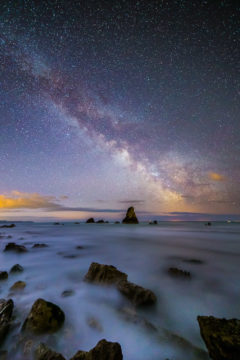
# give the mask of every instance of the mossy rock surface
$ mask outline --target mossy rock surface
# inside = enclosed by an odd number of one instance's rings
[[[93,262],[90,266],[85,278],[86,281],[91,282],[109,284],[116,284],[121,281],[123,280],[127,280],[127,274],[124,273],[120,271],[115,267],[111,265],[98,264],[98,263]]]
[[[234,319],[229,320],[216,318],[212,316],[198,316],[198,320],[200,328],[201,335],[205,343],[210,355],[211,359],[216,360],[240,360],[240,320]]]
[[[65,318],[64,312],[56,305],[43,299],[38,299],[34,303],[28,316],[23,325],[23,330],[29,331],[38,334],[44,333],[55,332],[63,325]]]

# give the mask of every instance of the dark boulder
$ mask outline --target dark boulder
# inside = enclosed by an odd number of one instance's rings
[[[45,344],[41,343],[40,343],[36,349],[35,351],[34,358],[36,360],[65,360],[65,359],[61,354],[54,351],[48,348]]]
[[[22,271],[24,270],[22,266],[18,264],[16,264],[11,268],[10,273],[24,272]]]
[[[87,219],[86,223],[95,223],[95,222],[94,218],[91,218]]]
[[[38,334],[44,333],[53,332],[57,331],[62,325],[65,319],[65,316],[62,310],[56,305],[50,302],[48,302],[42,299],[37,299],[34,303],[28,316],[23,325],[23,330],[25,330]]]
[[[190,272],[183,270],[173,267],[169,268],[168,271],[169,275],[174,276],[172,277],[185,278],[190,278],[191,276]]]
[[[139,306],[141,306],[152,305],[156,303],[157,299],[154,293],[150,290],[137,285],[128,281],[121,281],[117,286],[118,290],[131,301],[134,305]]]
[[[33,245],[32,248],[43,248],[48,247],[48,245],[44,243],[37,243]]]
[[[8,277],[8,273],[5,271],[0,271],[0,280],[6,280]]]
[[[240,360],[240,320],[234,319],[229,320],[216,318],[212,316],[198,316],[198,321],[200,328],[201,335],[205,343],[210,355],[211,359],[216,360]]]
[[[25,246],[23,245],[19,245],[15,243],[8,243],[5,247],[4,251],[14,251],[20,253],[27,252],[27,250]]]
[[[98,342],[98,343],[93,349],[88,352],[84,351],[79,351],[69,360],[122,360],[123,358],[121,347],[119,343],[115,342],[109,342],[104,339],[103,339]]]
[[[123,224],[137,224],[139,223],[134,210],[134,207],[129,207],[128,209],[125,217],[122,221]]]
[[[15,282],[11,287],[10,290],[14,291],[18,291],[22,290],[26,287],[26,283],[23,281],[19,281]]]
[[[14,306],[12,299],[8,300],[0,299],[0,344],[2,343],[9,330],[10,325],[12,317],[12,314]]]
[[[101,283],[108,284],[116,284],[121,281],[123,280],[127,280],[127,274],[124,273],[120,271],[115,267],[111,265],[98,264],[98,263],[93,262],[90,266],[88,271],[86,275],[85,276],[85,280],[89,282]]]
[[[103,219],[99,220],[95,223],[101,224],[104,224],[105,223]]]
[[[149,225],[157,225],[158,223],[158,221],[156,220],[152,221],[151,222],[150,220]]]

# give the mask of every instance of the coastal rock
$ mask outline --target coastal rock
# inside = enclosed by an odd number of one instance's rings
[[[48,247],[48,245],[44,243],[37,243],[33,245],[32,248],[43,248]]]
[[[74,295],[74,291],[72,290],[66,290],[62,292],[61,296],[64,297],[68,297]]]
[[[16,282],[11,286],[10,290],[15,291],[22,290],[26,287],[26,283],[23,281],[18,281]]]
[[[116,284],[121,281],[123,280],[127,280],[127,274],[124,273],[120,271],[115,267],[111,265],[98,264],[98,263],[93,262],[90,266],[88,271],[86,275],[85,276],[85,280],[89,282],[101,283],[108,284]]]
[[[229,320],[216,318],[212,316],[199,316],[197,318],[200,328],[201,335],[204,341],[209,352],[210,357],[214,360],[236,360],[240,359],[240,320],[234,319]]]
[[[43,333],[54,332],[58,330],[62,325],[65,319],[65,316],[62,310],[56,305],[50,302],[48,302],[42,299],[38,299],[34,303],[28,316],[23,325],[23,330],[27,330],[34,333]]]
[[[190,272],[183,270],[173,267],[169,268],[168,271],[169,275],[174,276],[172,277],[186,278],[190,278],[191,276]]]
[[[10,273],[14,273],[23,272],[23,270],[24,270],[22,266],[18,264],[16,264],[11,268]]]
[[[45,344],[41,343],[40,343],[36,349],[35,351],[34,358],[36,360],[65,360],[65,359],[61,354],[54,351],[47,347]]]
[[[95,222],[94,218],[91,218],[87,219],[86,223],[95,223]]]
[[[15,243],[8,243],[5,247],[4,251],[14,251],[20,253],[27,252],[27,250],[25,246],[23,245],[19,245]]]
[[[6,280],[8,277],[8,273],[5,271],[0,271],[0,280]]]
[[[115,267],[110,265],[99,264],[95,262],[91,264],[87,273],[85,276],[85,281],[102,284],[111,285],[116,285],[118,290],[131,301],[134,305],[138,306],[145,305],[150,305],[154,304],[157,300],[155,294],[150,290],[144,288],[128,281],[128,275],[120,271]]]
[[[115,221],[115,224],[120,224],[120,222],[119,221]]]
[[[79,351],[69,360],[122,360],[123,358],[121,347],[119,343],[115,342],[109,342],[104,339],[103,339],[98,342],[98,343],[93,349],[88,352],[84,351]]]
[[[0,226],[0,228],[12,228],[16,226],[15,224],[11,224],[9,225],[4,225]]]
[[[101,224],[105,223],[103,219],[99,220],[95,223]]]
[[[8,300],[0,299],[0,344],[2,343],[9,330],[10,324],[12,318],[12,314],[14,306],[12,299]]]
[[[123,224],[137,224],[139,223],[134,210],[134,207],[129,207],[128,209],[125,217],[122,221]]]
[[[152,305],[156,303],[157,299],[154,293],[150,290],[137,285],[128,281],[121,281],[117,286],[118,290],[131,301],[134,305],[139,306],[141,306]]]
[[[151,222],[150,220],[149,225],[157,225],[158,223],[158,221],[156,220],[152,221]]]

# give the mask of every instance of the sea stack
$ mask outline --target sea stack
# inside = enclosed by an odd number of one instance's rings
[[[127,211],[126,215],[122,222],[124,224],[138,224],[139,222],[136,216],[134,209],[134,207],[129,207]]]

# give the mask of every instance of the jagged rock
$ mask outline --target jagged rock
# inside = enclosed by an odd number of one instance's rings
[[[64,297],[68,297],[73,295],[74,293],[74,291],[72,290],[66,290],[62,292],[61,296]]]
[[[26,287],[26,283],[23,281],[18,281],[16,282],[11,286],[10,290],[15,291],[22,290]]]
[[[0,271],[0,280],[6,280],[8,277],[8,273],[5,271]]]
[[[69,360],[122,360],[123,358],[121,347],[119,343],[115,342],[109,342],[104,339],[103,339],[98,342],[98,343],[93,349],[88,352],[84,351],[79,351]]]
[[[22,271],[24,270],[22,266],[18,264],[16,264],[11,268],[10,273],[24,272]]]
[[[98,263],[93,262],[90,266],[88,271],[86,275],[85,276],[85,280],[89,282],[103,283],[106,284],[116,284],[121,281],[123,280],[127,280],[127,274],[124,273],[120,271],[115,267],[111,265],[98,264]]]
[[[236,360],[240,359],[240,320],[234,319],[229,320],[216,318],[212,316],[198,316],[198,321],[200,328],[201,335],[204,341],[209,352],[210,357],[214,360]]]
[[[88,223],[95,223],[95,222],[94,218],[90,218],[85,222]]]
[[[129,207],[128,209],[125,217],[122,221],[123,224],[137,224],[139,223],[134,210],[134,207]]]
[[[44,243],[37,243],[33,245],[32,248],[43,248],[48,247],[48,245]]]
[[[23,330],[25,330],[36,333],[43,333],[54,332],[58,330],[62,325],[65,319],[64,312],[56,305],[50,302],[48,302],[42,299],[38,299],[34,303],[28,316],[23,325]]]
[[[61,354],[54,351],[47,347],[45,344],[41,343],[40,343],[36,349],[35,351],[34,358],[36,360],[65,360],[65,359]]]
[[[191,276],[190,272],[176,268],[172,267],[168,269],[169,276],[170,275],[174,277],[189,278],[191,277]]]
[[[15,243],[8,243],[5,247],[4,251],[13,251],[21,253],[23,252],[27,252],[27,250],[25,246],[23,245],[19,245]]]
[[[16,226],[15,224],[11,224],[9,225],[4,225],[0,226],[0,228],[12,228]]]
[[[13,300],[12,299],[8,300],[0,299],[0,344],[2,343],[9,330],[10,324],[12,318],[12,314],[14,306]]]
[[[88,272],[85,276],[85,280],[89,282],[104,284],[110,285],[113,284],[117,286],[118,290],[130,300],[136,306],[153,304],[157,301],[156,297],[152,291],[144,288],[128,281],[128,275],[120,271],[115,267],[111,265],[107,265],[95,263],[92,263],[89,268]]]
[[[152,305],[156,303],[157,299],[154,293],[150,290],[137,285],[128,281],[121,281],[117,286],[118,290],[131,301],[134,305],[138,306],[147,305]]]

